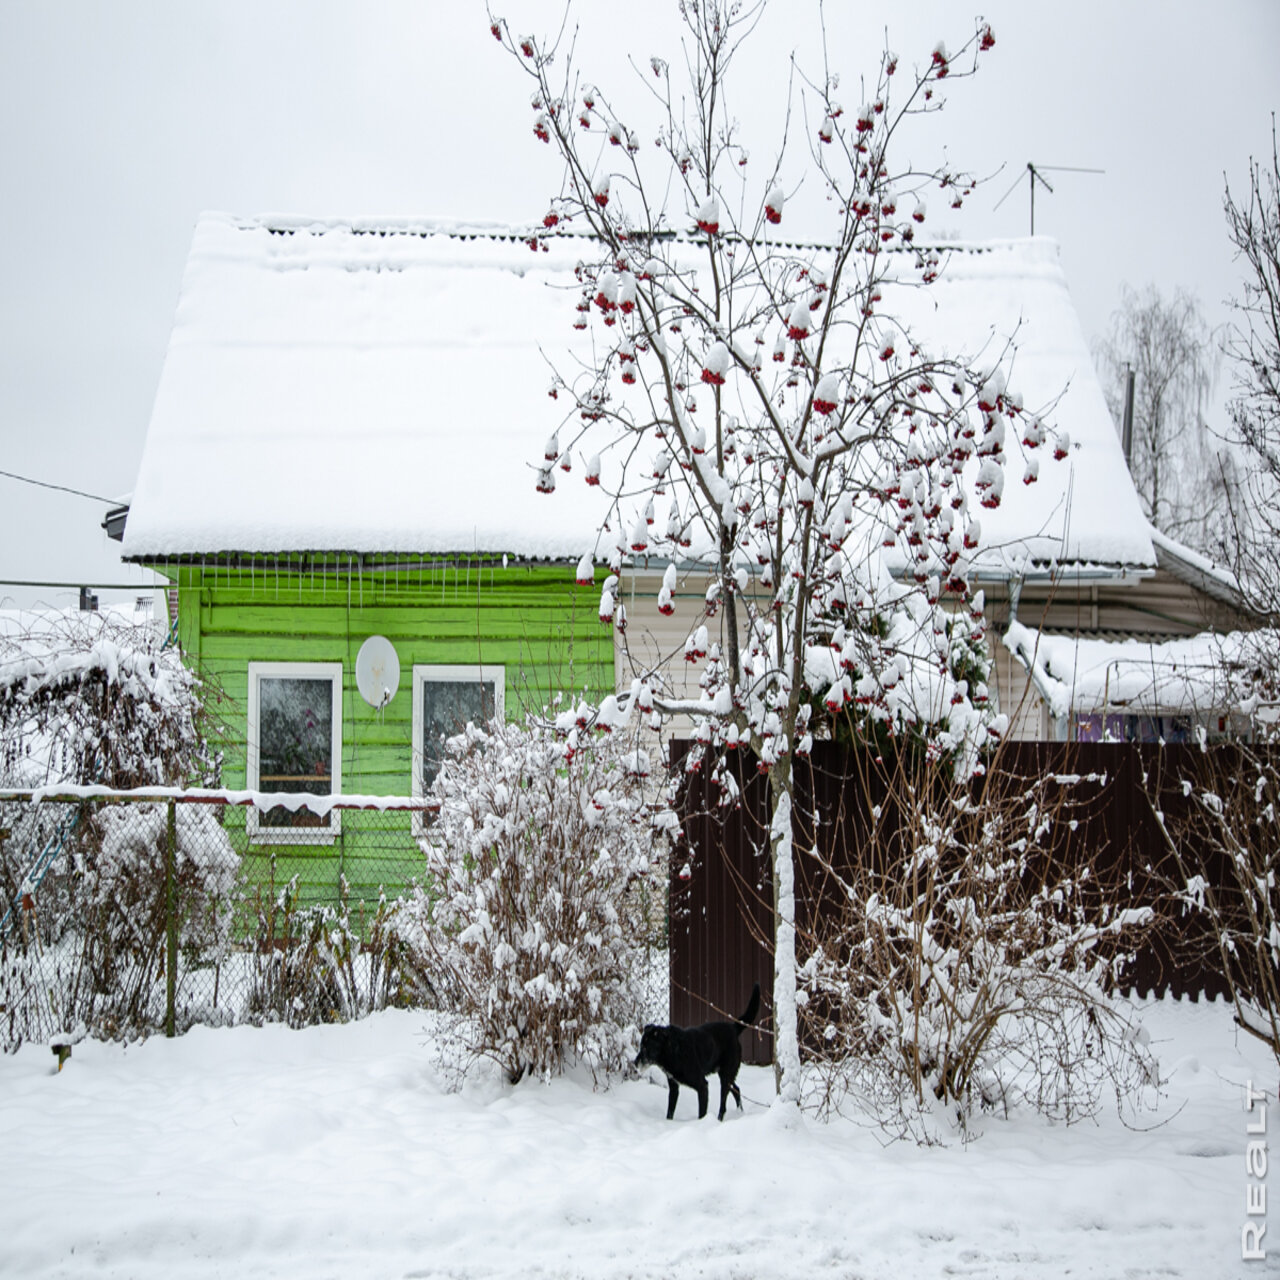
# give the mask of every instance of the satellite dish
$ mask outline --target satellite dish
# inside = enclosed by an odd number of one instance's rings
[[[373,635],[366,639],[358,652],[355,665],[357,688],[363,699],[376,709],[382,709],[391,701],[397,691],[400,677],[399,659],[391,642],[383,635]]]

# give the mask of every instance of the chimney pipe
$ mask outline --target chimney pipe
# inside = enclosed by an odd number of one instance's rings
[[[1124,455],[1127,464],[1131,469],[1134,413],[1135,375],[1131,366],[1126,365],[1126,379],[1122,429],[1122,443]]]

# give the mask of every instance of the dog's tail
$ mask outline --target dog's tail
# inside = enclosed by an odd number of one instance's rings
[[[753,1023],[759,1011],[761,991],[758,981],[755,985],[746,1010],[737,1021],[739,1026],[739,1034]]]

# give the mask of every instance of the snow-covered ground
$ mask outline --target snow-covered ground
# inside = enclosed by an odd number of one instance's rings
[[[988,1119],[977,1142],[929,1148],[880,1142],[875,1132],[847,1121],[784,1123],[770,1109],[773,1077],[763,1069],[744,1069],[745,1114],[697,1122],[695,1099],[683,1090],[675,1122],[665,1122],[665,1086],[640,1078],[596,1093],[586,1077],[508,1087],[494,1079],[450,1093],[436,1072],[423,1013],[386,1012],[359,1023],[308,1029],[205,1029],[127,1047],[83,1041],[59,1075],[45,1045],[0,1058],[0,1274],[28,1277],[500,1277],[895,1277],[1219,1277],[1280,1271],[1280,1202],[1269,1208],[1276,1245],[1265,1262],[1241,1261],[1250,1120],[1280,1124],[1276,1068],[1261,1048],[1234,1035],[1227,1006],[1159,1002],[1143,1013],[1169,1083],[1159,1109],[1130,1129],[1113,1114],[1067,1129],[1034,1118]],[[1246,1115],[1243,1089],[1250,1080],[1270,1096]]]

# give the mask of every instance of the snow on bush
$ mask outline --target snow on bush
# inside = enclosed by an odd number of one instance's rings
[[[166,934],[164,857],[167,840],[167,809],[153,804],[86,808],[10,803],[0,806],[0,893],[2,984],[0,999],[9,1014],[5,1043],[83,1025],[100,1035],[135,1034],[158,1026],[157,997],[163,1011],[162,961]],[[202,699],[208,690],[148,621],[139,621],[130,609],[98,612],[11,612],[0,615],[0,785],[96,784],[118,788],[218,782],[217,729]],[[213,811],[180,804],[177,809],[176,884],[181,946],[216,963],[225,946],[239,861]],[[39,1000],[22,996],[39,989]]]
[[[381,898],[373,914],[366,916],[362,902],[354,918],[345,878],[339,904],[301,907],[297,875],[278,891],[258,892],[255,946],[249,958],[247,1016],[253,1023],[281,1022],[296,1028],[326,1022],[350,1020],[386,1007],[431,1007],[437,1002],[430,983],[418,964],[418,955],[397,926],[406,904]]]
[[[1275,743],[1204,745],[1201,752],[1175,769],[1159,758],[1144,780],[1173,862],[1168,887],[1182,909],[1188,928],[1187,948],[1197,947],[1207,963],[1215,963],[1227,982],[1238,1026],[1264,1042],[1280,1062],[1280,880],[1276,868],[1277,837],[1280,833],[1280,768]],[[1180,794],[1180,804],[1169,791]]]
[[[153,624],[136,620],[131,610],[67,612],[18,612],[0,616],[0,780],[17,786],[35,786],[61,782],[115,786],[172,785],[188,782],[217,784],[216,728],[204,704],[209,688],[183,664],[177,649],[165,648]]]
[[[976,1111],[1025,1105],[1065,1122],[1093,1115],[1107,1094],[1130,1106],[1159,1079],[1145,1042],[1110,1001],[1118,975],[1155,918],[1150,909],[1117,909],[1126,896],[1122,880],[1088,857],[1066,868],[1050,851],[1054,825],[1071,822],[1073,779],[1050,777],[1019,780],[994,767],[980,791],[946,771],[924,768],[905,754],[877,767],[886,799],[874,812],[851,868],[822,867],[839,885],[803,943],[799,998],[806,1042],[815,1050],[811,1100],[831,1110],[853,1101],[886,1127],[922,1137],[936,1132],[934,1119],[965,1130]]]
[[[417,892],[401,924],[425,958],[426,970],[439,995],[461,1015],[457,1030],[470,1062],[483,1057],[497,1062],[514,1083],[527,1073],[547,1077],[578,1061],[603,1072],[619,1068],[633,1046],[643,998],[643,943],[630,919],[628,894],[657,867],[658,843],[634,757],[613,735],[599,732],[591,742],[531,720],[522,726],[494,721],[482,729],[471,726],[450,741],[433,792],[443,805],[424,842],[431,888]]]

